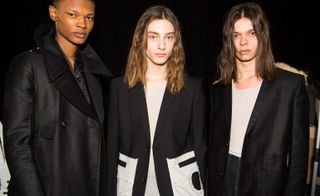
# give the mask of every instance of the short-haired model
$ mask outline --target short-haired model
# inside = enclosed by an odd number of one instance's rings
[[[105,65],[90,45],[86,41],[94,26],[95,12],[95,2],[91,0],[53,0],[49,8],[49,15],[52,21],[50,25],[40,25],[35,31],[35,40],[38,48],[21,53],[14,58],[9,68],[6,79],[4,95],[4,116],[3,120],[5,153],[11,176],[8,194],[14,196],[105,196],[105,171],[106,171],[103,124],[104,117],[103,94],[102,87],[99,81],[110,74]]]

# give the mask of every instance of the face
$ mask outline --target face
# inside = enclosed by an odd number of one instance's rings
[[[236,51],[236,55],[237,59],[238,60],[242,62],[247,62],[251,61],[255,59],[258,45],[258,41],[253,28],[252,22],[247,18],[244,17],[235,22],[234,27],[233,39]]]
[[[51,18],[55,23],[56,29],[56,40],[61,44],[65,44],[80,45],[84,43],[87,39],[89,35],[92,30],[94,23],[94,13],[95,5],[93,1],[87,0],[60,0],[56,7],[52,6],[49,7],[49,14]]]
[[[155,20],[150,23],[147,29],[147,47],[146,51],[147,61],[148,65],[166,65],[167,62],[172,53],[175,41],[175,30],[173,26],[168,20],[160,19],[159,20]]]

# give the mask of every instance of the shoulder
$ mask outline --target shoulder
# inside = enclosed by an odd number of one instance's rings
[[[186,75],[185,78],[185,84],[187,89],[190,88],[199,88],[199,87],[204,85],[204,82],[202,78],[192,76]]]
[[[11,64],[24,64],[32,62],[33,59],[41,55],[39,51],[37,49],[33,49],[31,50],[22,52],[18,54],[12,59]]]
[[[221,80],[217,80],[213,82],[212,82],[210,86],[211,91],[217,91],[222,90],[228,87],[228,86],[232,86],[227,84],[222,83],[222,82]]]
[[[19,75],[24,73],[24,74],[32,72],[34,68],[33,69],[36,59],[38,58],[42,58],[40,53],[39,53],[36,48],[35,50],[31,50],[20,53],[15,56],[12,60],[9,66],[8,72],[7,74],[11,77],[15,75]]]
[[[123,76],[119,76],[117,77],[113,77],[111,80],[111,86],[117,86],[122,85],[122,82],[124,84],[123,78],[125,78]]]
[[[128,91],[129,89],[127,84],[124,80],[124,76],[118,76],[111,79],[111,81],[110,86],[112,91],[116,91],[119,92]]]
[[[286,83],[284,84],[291,83],[289,84],[296,83],[305,82],[305,79],[304,75],[297,73],[281,69],[278,68],[277,70],[276,81],[279,83]]]

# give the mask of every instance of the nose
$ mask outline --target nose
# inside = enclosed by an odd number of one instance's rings
[[[79,18],[77,22],[77,26],[83,28],[83,29],[87,28],[87,22],[85,18]]]
[[[164,39],[159,39],[158,48],[158,49],[163,50],[164,50],[166,46],[165,41]]]
[[[242,45],[243,46],[248,44],[248,41],[246,37],[245,36],[241,36],[240,45]]]

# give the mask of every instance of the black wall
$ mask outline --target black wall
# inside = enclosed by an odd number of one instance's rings
[[[171,0],[118,0],[113,2],[105,0],[96,0],[97,5],[96,12],[96,23],[93,31],[89,39],[90,42],[115,76],[123,74],[125,67],[126,60],[135,26],[140,16],[145,9],[151,5],[160,4],[170,7],[177,15],[181,23],[183,36],[183,40],[186,52],[187,62],[187,71],[192,75],[201,77],[210,83],[214,78],[216,57],[221,46],[221,33],[223,17],[229,7],[235,4],[244,1],[228,0],[215,1],[205,0],[187,0],[183,1]],[[287,63],[294,67],[315,73],[319,78],[319,67],[315,57],[320,55],[319,44],[320,34],[319,17],[317,16],[315,3],[310,0],[306,0],[298,2],[287,0],[284,1],[278,0],[257,1],[262,6],[266,13],[270,23],[272,44],[276,61]],[[3,84],[8,65],[13,57],[20,52],[31,49],[35,46],[33,39],[33,30],[38,24],[49,22],[48,11],[49,0],[43,0],[21,1],[14,0],[3,2],[4,10],[1,14],[4,22],[1,30],[3,39],[1,43],[2,47],[0,73],[0,100],[2,104],[2,98]]]

